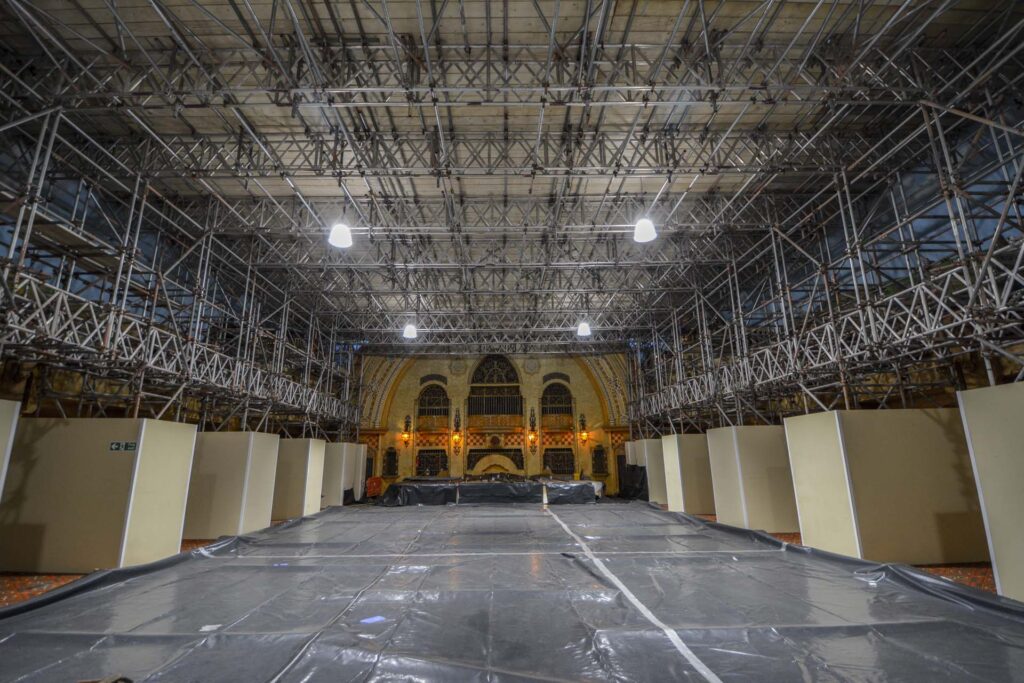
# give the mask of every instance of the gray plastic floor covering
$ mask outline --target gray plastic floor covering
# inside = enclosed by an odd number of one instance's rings
[[[779,544],[766,537],[689,519],[637,503],[542,508],[535,505],[382,508],[364,506],[338,509],[140,569],[95,574],[48,595],[0,613],[0,681],[81,681],[120,675],[136,681],[583,681],[1024,681],[1024,606],[901,567],[882,567]]]

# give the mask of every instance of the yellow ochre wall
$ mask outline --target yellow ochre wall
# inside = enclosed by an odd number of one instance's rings
[[[626,407],[625,357],[617,353],[598,356],[560,357],[506,355],[518,373],[525,408],[520,426],[503,429],[471,429],[468,425],[467,404],[472,374],[484,355],[449,358],[424,357],[420,358],[369,356],[362,359],[362,441],[369,443],[374,459],[374,471],[366,476],[381,476],[383,455],[390,446],[398,451],[398,479],[415,475],[415,454],[422,448],[446,448],[449,458],[449,476],[463,476],[472,433],[489,440],[497,435],[503,447],[520,447],[524,451],[526,476],[542,473],[544,447],[542,434],[533,453],[525,439],[531,407],[535,412],[538,432],[542,432],[540,400],[545,385],[544,377],[553,372],[569,376],[568,386],[573,396],[576,422],[580,413],[585,415],[589,438],[584,446],[573,433],[570,443],[551,446],[574,448],[576,470],[593,477],[592,453],[595,446],[602,445],[608,458],[608,475],[596,478],[603,480],[611,493],[616,491],[615,456],[628,434]],[[449,426],[457,408],[461,415],[463,440],[457,456],[449,439],[438,446],[436,437],[424,436],[416,428],[416,407],[419,393],[429,384],[441,384],[451,401]],[[406,415],[413,420],[413,439],[407,447],[400,439]],[[446,382],[420,380],[430,375],[443,376]]]

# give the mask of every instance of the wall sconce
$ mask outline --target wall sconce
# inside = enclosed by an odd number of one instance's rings
[[[529,418],[529,428],[527,434],[527,440],[531,453],[536,453],[538,437],[536,426],[536,418],[535,409],[531,407]]]
[[[581,413],[579,417],[579,438],[581,443],[585,445],[589,438],[589,434],[587,430],[585,415]]]
[[[457,407],[454,416],[453,428],[451,436],[453,454],[457,456],[460,452],[462,439],[461,428],[461,417],[459,409]]]
[[[412,433],[412,426],[411,415],[406,415],[404,422],[404,428],[401,437],[403,444],[407,447],[411,441]]]

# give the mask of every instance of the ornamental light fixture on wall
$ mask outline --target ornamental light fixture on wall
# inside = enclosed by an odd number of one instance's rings
[[[538,437],[536,426],[537,426],[535,409],[531,406],[529,418],[529,428],[527,434],[527,439],[531,454],[532,453],[536,453]]]
[[[401,437],[403,444],[407,447],[411,441],[412,435],[412,423],[410,415],[406,415],[404,421],[404,428]]]
[[[451,438],[453,454],[457,456],[460,452],[462,439],[461,426],[461,417],[459,409],[456,408],[454,416],[453,428]]]
[[[586,420],[585,415],[581,413],[579,417],[579,438],[581,443],[585,445],[589,438],[589,434],[587,430]]]

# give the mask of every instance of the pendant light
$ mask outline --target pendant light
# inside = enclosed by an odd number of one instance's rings
[[[652,221],[646,217],[638,220],[635,226],[633,237],[634,241],[640,243],[645,243],[653,241],[657,236],[657,232]]]
[[[353,244],[353,239],[350,227],[343,223],[336,223],[331,229],[328,238],[328,243],[332,246],[339,248],[350,248]]]

